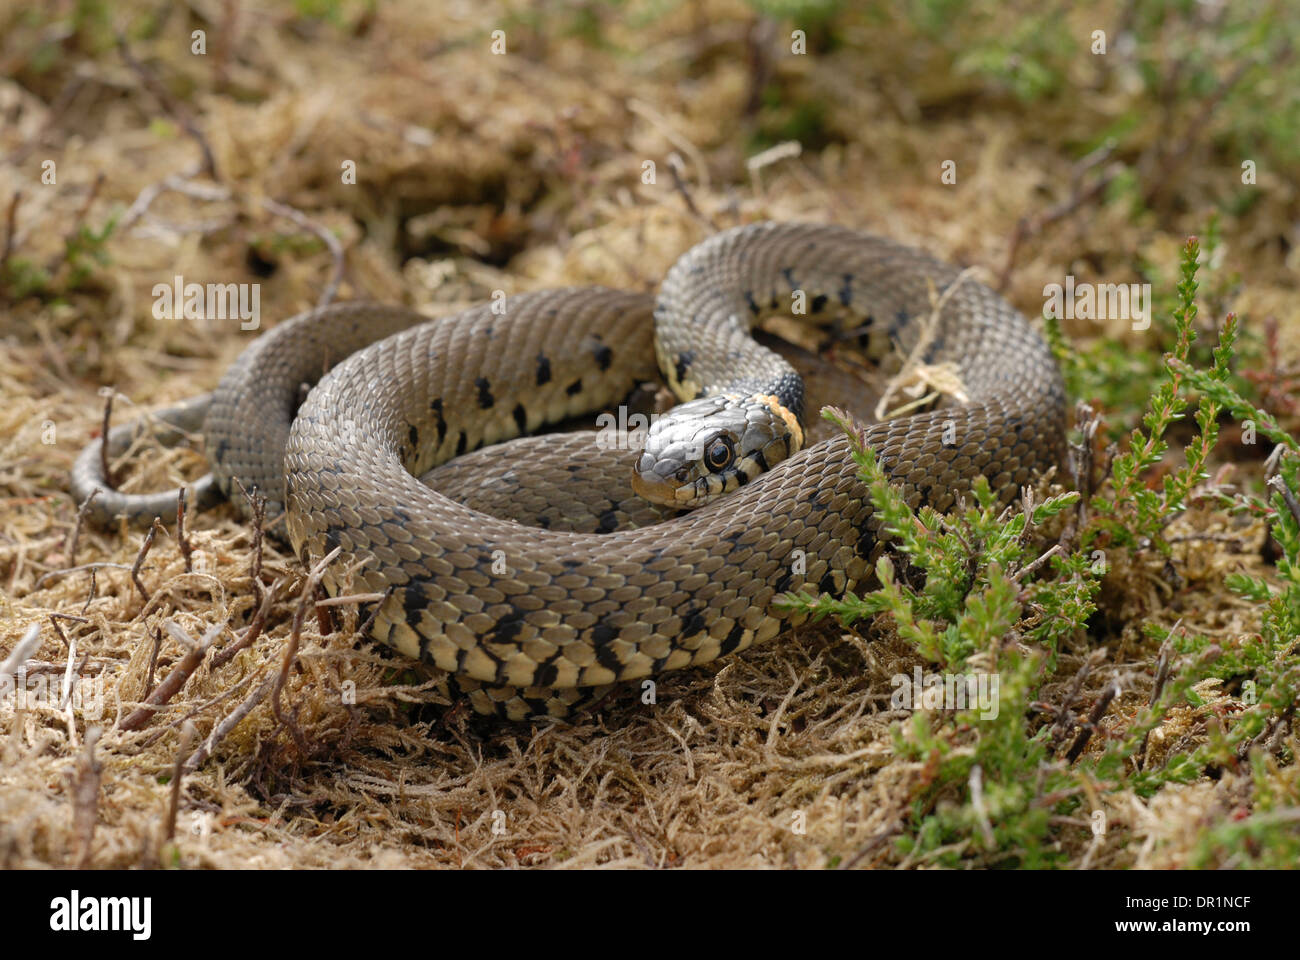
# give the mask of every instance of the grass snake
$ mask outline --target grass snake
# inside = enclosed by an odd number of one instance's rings
[[[773,312],[820,326],[850,318],[854,331],[923,365],[954,364],[960,401],[868,426],[864,436],[909,502],[949,510],[981,473],[1003,501],[1061,458],[1065,439],[1063,385],[1049,348],[1024,317],[992,290],[918,250],[846,227],[760,222],[716,234],[688,251],[669,271],[656,297],[589,286],[527,293],[433,321],[404,307],[351,302],[308,311],[264,334],[244,351],[214,391],[158,415],[180,431],[201,429],[213,474],[191,487],[199,506],[230,495],[236,477],[284,510],[287,537],[305,564],[343,548],[325,581],[327,590],[387,593],[370,630],[377,639],[449,672],[477,709],[517,719],[536,714],[559,716],[607,685],[703,663],[772,639],[799,620],[770,605],[784,591],[844,592],[869,582],[880,528],[843,434],[813,443],[803,383],[781,356],[754,341],[754,319]],[[683,403],[651,426],[643,453],[594,440],[600,433],[523,436],[610,407],[659,371]],[[97,489],[91,519],[174,517],[175,493],[128,496],[103,483],[97,442],[83,452],[72,472],[78,502]],[[124,450],[141,428],[127,424],[106,438],[112,453]],[[476,474],[491,461],[497,471],[475,500]],[[420,480],[461,485],[460,502]],[[559,498],[580,508],[556,515]],[[300,385],[318,381],[303,402]]]

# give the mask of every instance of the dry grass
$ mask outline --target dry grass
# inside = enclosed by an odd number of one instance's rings
[[[747,7],[721,0],[694,15],[687,4],[642,28],[612,26],[612,40],[634,54],[595,48],[561,32],[508,27],[512,54],[486,54],[487,33],[512,4],[385,4],[371,17],[345,7],[346,30],[294,17],[286,8],[242,6],[232,48],[221,45],[220,4],[188,4],[135,52],[197,118],[227,196],[217,201],[166,192],[110,241],[98,284],[55,300],[28,298],[0,307],[0,651],[8,652],[32,623],[42,625],[36,660],[103,681],[103,713],[0,704],[0,866],[209,867],[926,865],[901,856],[889,842],[928,771],[893,755],[888,679],[922,660],[890,633],[805,629],[781,643],[661,680],[656,705],[638,702],[636,690],[573,723],[510,726],[449,710],[402,660],[354,635],[355,616],[343,610],[331,633],[309,616],[278,702],[269,693],[183,779],[173,843],[164,842],[177,758],[281,670],[303,571],[268,543],[264,579],[285,578],[263,636],[220,667],[209,656],[182,689],[139,730],[121,724],[187,652],[164,621],[195,638],[226,623],[215,638],[218,650],[235,642],[257,603],[250,575],[251,532],[229,506],[191,520],[195,569],[187,573],[172,530],[152,547],[140,574],[150,600],[117,568],[58,573],[91,562],[130,565],[137,559],[140,532],[82,530],[76,557],[69,554],[77,504],[67,494],[68,467],[101,421],[101,398],[113,386],[120,419],[210,388],[252,335],[220,321],[154,320],[150,289],[177,274],[199,281],[260,282],[263,317],[273,320],[312,306],[329,280],[333,260],[319,240],[262,205],[272,197],[338,234],[347,267],[337,296],[407,302],[441,313],[501,290],[598,283],[650,289],[680,252],[716,228],[756,218],[830,220],[890,234],[956,262],[1002,267],[1018,219],[1067,196],[1069,116],[1033,119],[1010,107],[985,111],[945,107],[948,89],[899,92],[863,80],[852,49],[775,65],[795,88],[825,101],[832,144],[748,175]],[[194,141],[111,49],[84,59],[71,53],[43,76],[42,102],[0,79],[0,181],[18,186],[16,251],[42,264],[79,221],[98,225],[201,157]],[[1112,638],[1110,666],[1128,680],[1103,724],[1116,724],[1146,703],[1151,687],[1151,644],[1126,627],[1141,616],[1223,637],[1251,630],[1258,614],[1223,592],[1220,572],[1264,572],[1263,527],[1222,529],[1220,517],[1187,515],[1185,533],[1231,533],[1233,542],[1189,542],[1178,562],[1188,583],[1176,592],[1156,560],[1113,572],[1102,604]],[[1024,242],[1006,294],[1030,314],[1040,308],[1042,277],[1103,272],[1113,281],[1138,257],[1169,264],[1204,212],[1131,224],[1110,206],[1072,216]],[[1076,866],[1179,866],[1203,829],[1238,803],[1242,775],[1112,801],[1115,830],[1098,846],[1085,824],[1062,832],[1062,847]],[[1286,184],[1275,184],[1274,207],[1224,227],[1227,250],[1246,280],[1237,310],[1295,321],[1286,253],[1259,241],[1295,208]],[[196,456],[131,455],[133,483],[173,486],[200,465]],[[1204,732],[1203,715],[1177,711],[1152,738],[1151,756]],[[1044,690],[1059,689],[1088,653],[1082,638]],[[0,43],[6,73],[23,68],[23,40]],[[190,29],[213,35],[207,58],[188,55]],[[959,185],[938,185],[941,160],[958,157]],[[673,185],[668,156],[682,154],[687,197]],[[39,162],[54,160],[58,187],[41,187]],[[1048,144],[1034,123],[1058,122],[1068,130]],[[115,4],[114,23],[142,13],[146,4]],[[1190,164],[1182,184],[1195,197],[1203,174]],[[358,185],[340,184],[340,164],[353,160]],[[67,613],[65,647],[47,618]],[[657,184],[641,182],[643,160],[657,162]],[[686,76],[681,66],[691,54],[708,67]]]

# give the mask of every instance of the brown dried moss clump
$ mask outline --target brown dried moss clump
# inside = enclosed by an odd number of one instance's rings
[[[1230,574],[1284,589],[1288,526],[1264,459],[1274,442],[1222,397],[1218,444],[1167,523],[1125,541],[1118,525],[1090,546],[1105,556],[1061,571],[1051,559],[1013,583],[1037,597],[982,649],[924,648],[890,609],[843,629],[832,620],[701,670],[661,678],[652,706],[631,690],[571,724],[497,725],[442,702],[422,673],[359,635],[353,607],[306,613],[293,640],[306,571],[270,540],[261,546],[230,506],[189,518],[185,550],[174,526],[159,532],[133,576],[144,534],[79,528],[66,477],[76,452],[101,429],[104,385],[113,388],[115,423],[211,387],[253,335],[233,321],[155,318],[152,288],[179,275],[197,282],[258,283],[265,326],[332,296],[405,302],[441,314],[504,290],[591,283],[651,290],[678,254],[716,229],[759,218],[821,220],[875,230],[970,265],[1030,316],[1040,315],[1046,282],[1152,282],[1153,328],[1067,320],[1055,329],[1072,392],[1103,416],[1085,448],[1093,470],[1047,480],[1038,495],[1088,494],[1025,536],[1026,555],[1083,546],[1115,455],[1167,376],[1167,350],[1203,372],[1230,309],[1243,331],[1223,383],[1295,434],[1297,185],[1268,151],[1286,149],[1284,124],[1261,130],[1259,101],[1280,113],[1293,64],[1273,49],[1283,24],[1255,52],[1266,69],[1238,73],[1217,45],[1184,72],[1173,65],[1203,41],[1202,26],[1106,3],[1090,14],[1135,40],[1104,60],[1053,46],[1093,28],[1072,21],[1023,34],[1028,3],[936,26],[897,11],[873,20],[849,3],[765,14],[766,4],[614,5],[536,20],[528,3],[332,5],[333,17],[232,5],[235,21],[208,22],[194,8],[129,2],[0,6],[0,662],[37,626],[36,646],[22,655],[31,698],[0,697],[0,866],[909,866],[1230,867],[1295,863],[1299,803],[1293,710],[1267,700],[1293,677],[1295,649],[1260,644],[1279,623],[1263,593],[1227,589]],[[1004,725],[896,708],[893,678],[921,671],[1000,672]],[[202,471],[201,456],[142,443],[113,466],[123,489],[166,489]],[[1160,492],[1205,430],[1192,419],[1206,385],[1182,382],[1191,404],[1130,492]],[[1178,355],[1179,255],[1188,234],[1203,235],[1198,314],[1183,320],[1200,337]],[[1076,583],[1078,626],[1044,640],[1056,586]],[[1242,183],[1243,142],[1259,145],[1257,183]],[[900,585],[925,582],[894,550]],[[207,53],[191,54],[192,30],[207,31]],[[491,53],[491,30],[505,30],[507,53]],[[789,52],[793,30],[805,31],[807,54]],[[62,702],[69,670],[81,695]]]

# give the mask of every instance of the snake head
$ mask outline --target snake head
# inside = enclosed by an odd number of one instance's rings
[[[761,394],[748,395],[722,394],[684,402],[653,422],[646,434],[645,448],[633,468],[632,487],[642,499],[683,510],[703,506],[751,481],[801,448],[804,439],[797,418],[772,396]]]

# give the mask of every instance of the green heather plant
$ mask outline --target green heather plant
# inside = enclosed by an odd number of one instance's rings
[[[1000,703],[996,717],[984,719],[976,710],[919,711],[895,728],[896,751],[924,766],[898,845],[899,852],[950,865],[975,856],[987,865],[1041,866],[1065,862],[1060,843],[1063,818],[1086,819],[1085,790],[1102,795],[1129,789],[1147,797],[1165,783],[1195,781],[1207,772],[1249,762],[1259,798],[1256,810],[1207,833],[1196,854],[1204,866],[1228,856],[1264,866],[1295,861],[1295,796],[1280,800],[1262,745],[1294,711],[1300,686],[1300,503],[1300,463],[1296,441],[1229,384],[1239,325],[1229,314],[1205,368],[1189,363],[1195,331],[1199,243],[1190,237],[1182,252],[1173,318],[1174,344],[1141,424],[1088,501],[1085,525],[1062,540],[1063,549],[1040,553],[1035,528],[1081,503],[1076,491],[1000,512],[985,480],[975,482],[973,500],[945,518],[926,506],[913,511],[862,442],[862,430],[839,411],[825,411],[853,440],[853,453],[890,550],[877,564],[878,587],[839,598],[798,593],[782,599],[784,608],[818,617],[836,616],[845,627],[866,619],[892,628],[938,669],[960,674],[973,662],[1000,675]],[[1259,632],[1217,643],[1144,623],[1144,633],[1162,647],[1169,678],[1158,680],[1153,702],[1109,736],[1097,736],[1101,749],[1084,752],[1101,716],[1077,717],[1067,704],[1039,703],[1040,689],[1055,676],[1058,643],[1097,627],[1089,622],[1108,564],[1095,561],[1099,549],[1112,562],[1121,550],[1136,558],[1151,546],[1169,556],[1164,530],[1195,501],[1207,498],[1223,509],[1266,517],[1281,553],[1275,581],[1238,574],[1227,576],[1227,587],[1262,606]],[[1256,496],[1202,492],[1224,410],[1285,449],[1267,502]],[[1205,742],[1146,767],[1149,734],[1179,705],[1200,709],[1208,730]],[[1194,436],[1185,444],[1183,461],[1153,490],[1150,479],[1170,447],[1165,435],[1187,415],[1190,390],[1198,393]],[[1242,709],[1224,721],[1211,713],[1193,687],[1214,676],[1238,682]],[[900,563],[913,573],[900,578]]]

